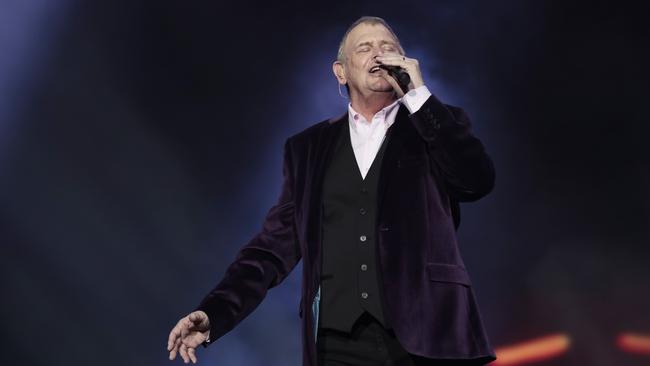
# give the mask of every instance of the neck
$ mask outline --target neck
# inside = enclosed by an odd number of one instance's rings
[[[367,121],[371,121],[372,117],[379,111],[392,103],[397,99],[396,95],[393,91],[392,93],[373,93],[369,96],[351,95],[351,104],[353,109],[363,116]]]

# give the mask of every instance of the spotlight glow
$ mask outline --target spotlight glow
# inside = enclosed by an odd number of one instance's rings
[[[637,353],[641,354],[650,355],[650,335],[637,334],[633,333],[621,333],[617,338],[617,346],[621,349],[626,352],[633,353]]]
[[[497,365],[521,365],[542,360],[545,360],[557,357],[566,352],[570,345],[570,337],[566,334],[559,333],[549,335],[496,349],[497,360],[492,364]]]

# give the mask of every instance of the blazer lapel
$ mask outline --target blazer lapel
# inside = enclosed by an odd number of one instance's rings
[[[378,187],[378,218],[381,213],[383,200],[385,196],[387,189],[394,177],[398,175],[398,161],[404,146],[404,140],[403,138],[405,129],[410,122],[407,108],[400,104],[398,112],[395,121],[388,130],[386,134],[386,142],[387,144],[382,161],[379,178]]]
[[[320,253],[321,215],[323,178],[326,170],[332,157],[333,147],[337,139],[338,134],[344,132],[345,127],[347,127],[347,120],[348,112],[337,118],[330,119],[327,124],[320,133],[315,144],[315,152],[313,160],[312,169],[309,175],[311,178],[310,209],[309,215],[310,219],[308,234],[308,243],[314,244],[309,246],[309,254],[314,258],[319,258]],[[318,253],[314,252],[318,249]]]

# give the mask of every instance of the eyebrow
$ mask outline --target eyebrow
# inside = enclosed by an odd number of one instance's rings
[[[382,46],[386,44],[395,45],[396,45],[396,42],[384,40],[383,40],[379,42],[379,45]],[[372,42],[370,41],[367,41],[360,43],[354,48],[360,48],[358,47],[369,45],[367,46],[372,46]]]

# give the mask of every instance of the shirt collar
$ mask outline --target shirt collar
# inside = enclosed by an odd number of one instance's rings
[[[383,108],[374,115],[383,117],[386,128],[390,127],[395,120],[395,115],[396,109],[400,106],[398,105],[402,102],[402,98],[397,98],[394,102],[387,106]],[[353,128],[356,130],[356,124],[361,122],[366,119],[359,113],[353,109],[351,103],[348,103],[348,119],[351,126]]]

